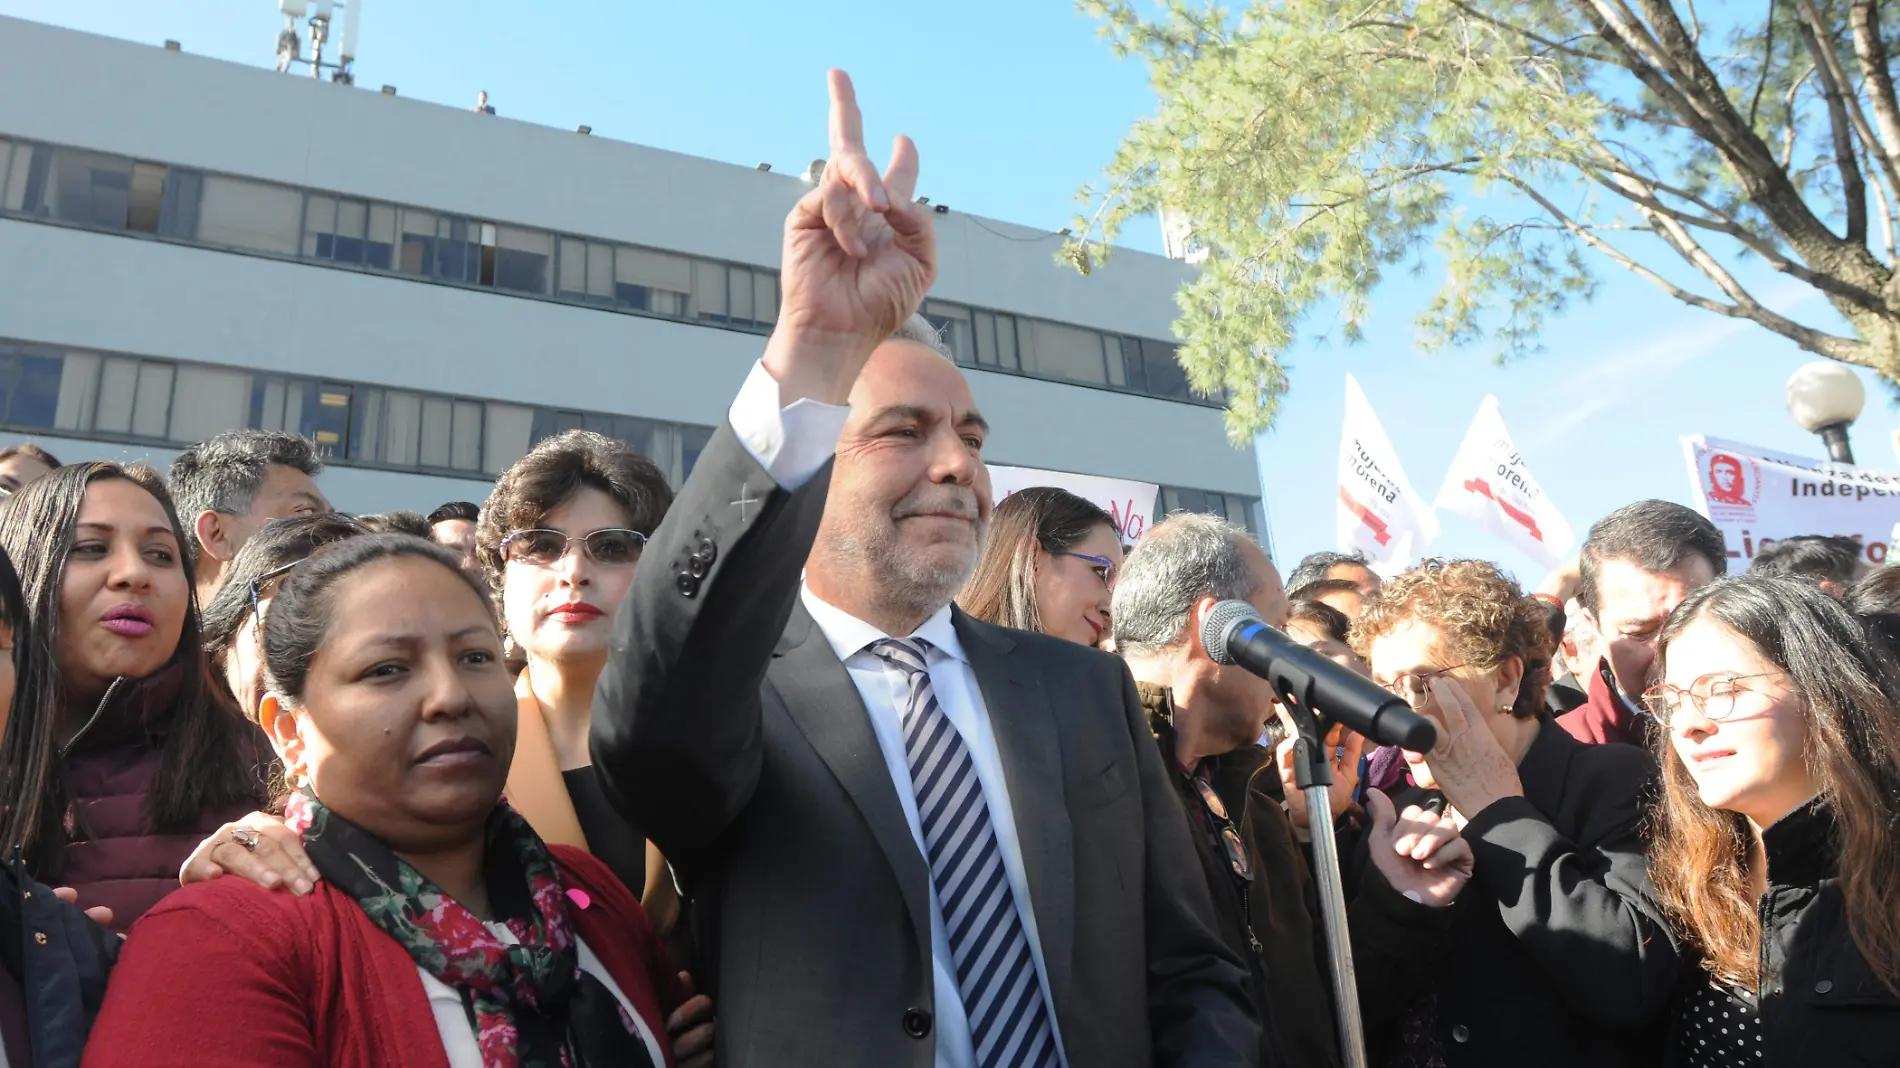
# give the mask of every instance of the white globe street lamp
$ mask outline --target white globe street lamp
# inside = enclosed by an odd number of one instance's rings
[[[1798,367],[1785,386],[1785,407],[1794,422],[1810,432],[1821,435],[1832,461],[1848,464],[1855,463],[1848,438],[1848,428],[1860,415],[1865,403],[1865,390],[1859,376],[1850,368],[1836,361],[1820,360]]]

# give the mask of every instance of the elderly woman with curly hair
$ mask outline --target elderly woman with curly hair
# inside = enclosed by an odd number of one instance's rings
[[[1650,755],[1632,746],[1581,744],[1543,718],[1553,647],[1543,609],[1492,564],[1471,560],[1429,560],[1388,583],[1353,627],[1354,645],[1370,662],[1374,678],[1439,725],[1439,741],[1428,754],[1384,752],[1374,765],[1410,772],[1374,781],[1410,780],[1393,791],[1395,803],[1448,806],[1475,854],[1474,875],[1455,905],[1452,956],[1419,994],[1398,1032],[1369,1037],[1374,1065],[1458,1068],[1507,1064],[1602,1068],[1655,1063],[1661,1053],[1660,1016],[1670,1002],[1679,967],[1677,951],[1649,875],[1643,836],[1644,792],[1656,773]]]

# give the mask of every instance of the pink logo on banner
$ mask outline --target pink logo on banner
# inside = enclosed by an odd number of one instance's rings
[[[1712,452],[1703,467],[1704,487],[1711,509],[1720,508],[1730,512],[1741,511],[1752,513],[1760,492],[1760,475],[1753,458],[1739,457],[1727,452]]]

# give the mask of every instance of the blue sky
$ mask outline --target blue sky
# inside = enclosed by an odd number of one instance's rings
[[[795,170],[825,153],[823,70],[842,65],[857,79],[874,153],[901,129],[917,140],[924,160],[920,193],[964,211],[1055,229],[1070,224],[1076,187],[1096,177],[1126,127],[1152,105],[1141,67],[1116,61],[1066,0],[966,0],[961,4],[714,0],[667,4],[603,0],[539,0],[508,5],[491,0],[367,0],[358,60],[359,85],[395,84],[404,95],[466,107],[483,88],[503,114],[729,161]],[[1819,441],[1789,423],[1781,404],[1782,384],[1810,356],[1761,329],[1684,307],[1601,260],[1598,299],[1549,325],[1544,354],[1498,368],[1483,348],[1424,355],[1412,345],[1412,318],[1437,277],[1399,278],[1380,294],[1363,344],[1326,340],[1324,318],[1289,358],[1292,387],[1279,426],[1256,445],[1276,550],[1284,560],[1333,542],[1334,485],[1345,372],[1358,377],[1420,492],[1433,495],[1483,395],[1495,392],[1522,453],[1578,532],[1618,505],[1649,495],[1687,502],[1689,487],[1678,436],[1703,432],[1802,455],[1820,455]],[[271,0],[0,0],[0,12],[151,43],[174,37],[193,52],[268,67],[280,19]],[[1900,420],[1884,389],[1868,376],[1869,404],[1852,436],[1863,464],[1898,467],[1890,439]],[[1446,515],[1437,552],[1497,559],[1532,583],[1543,569],[1483,532]],[[1814,311],[1802,290],[1751,276],[1759,295],[1785,309]],[[1153,225],[1137,225],[1124,241],[1152,251],[1160,244]]]

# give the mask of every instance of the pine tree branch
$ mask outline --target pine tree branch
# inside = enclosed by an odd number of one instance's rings
[[[1479,10],[1472,5],[1461,0],[1454,0],[1453,6],[1475,20],[1489,24],[1510,34],[1514,34],[1554,52],[1579,59],[1609,64],[1627,69],[1628,65],[1624,59],[1612,53],[1603,53],[1581,48],[1537,34],[1529,30]]]
[[[1882,316],[1889,311],[1878,295],[1827,274],[1817,272],[1783,254],[1775,244],[1700,197],[1636,173],[1600,143],[1596,146],[1599,164],[1585,169],[1591,178],[1644,211],[1666,217],[1679,223],[1730,237],[1761,257],[1772,269]],[[1709,215],[1699,215],[1676,208],[1660,198],[1658,192],[1678,197],[1704,209]]]
[[[1803,16],[1796,21],[1805,46],[1816,63],[1830,125],[1836,168],[1840,178],[1846,219],[1845,241],[1865,245],[1867,231],[1866,184],[1859,168],[1854,142],[1854,130],[1839,75],[1838,59],[1834,56],[1830,42],[1822,41],[1815,23],[1817,16],[1808,0],[1795,0]]]
[[[1757,85],[1751,99],[1748,120],[1751,129],[1755,128],[1760,101],[1767,82],[1772,63],[1774,48],[1774,15],[1779,0],[1769,0],[1769,8],[1765,30],[1765,40]]]
[[[1896,92],[1889,68],[1889,57],[1880,32],[1877,0],[1854,0],[1849,9],[1856,52],[1871,106],[1881,134],[1879,141],[1869,146],[1871,152],[1885,158],[1889,170],[1900,170],[1900,102],[1896,102]],[[1895,197],[1900,197],[1900,188],[1894,188]]]
[[[1746,195],[1805,262],[1862,288],[1882,288],[1893,273],[1862,244],[1842,240],[1808,205],[1791,178],[1741,115],[1688,37],[1668,0],[1638,0],[1657,34],[1650,38],[1647,26],[1631,27],[1618,11],[1621,0],[1590,0],[1585,12],[1597,17],[1599,32],[1640,60],[1645,52],[1668,52],[1668,68],[1684,72],[1679,83],[1673,83],[1654,65],[1642,61],[1634,73],[1667,102],[1686,108],[1683,117],[1697,127],[1698,135],[1723,155]]]
[[[1569,216],[1529,183],[1510,174],[1504,178],[1529,197],[1554,219],[1587,245],[1684,304],[1733,318],[1749,320],[1793,341],[1805,349],[1838,360],[1863,366],[1872,366],[1865,343],[1807,327],[1763,306],[1737,285],[1741,298],[1731,303],[1723,303],[1682,288],[1627,255]]]

